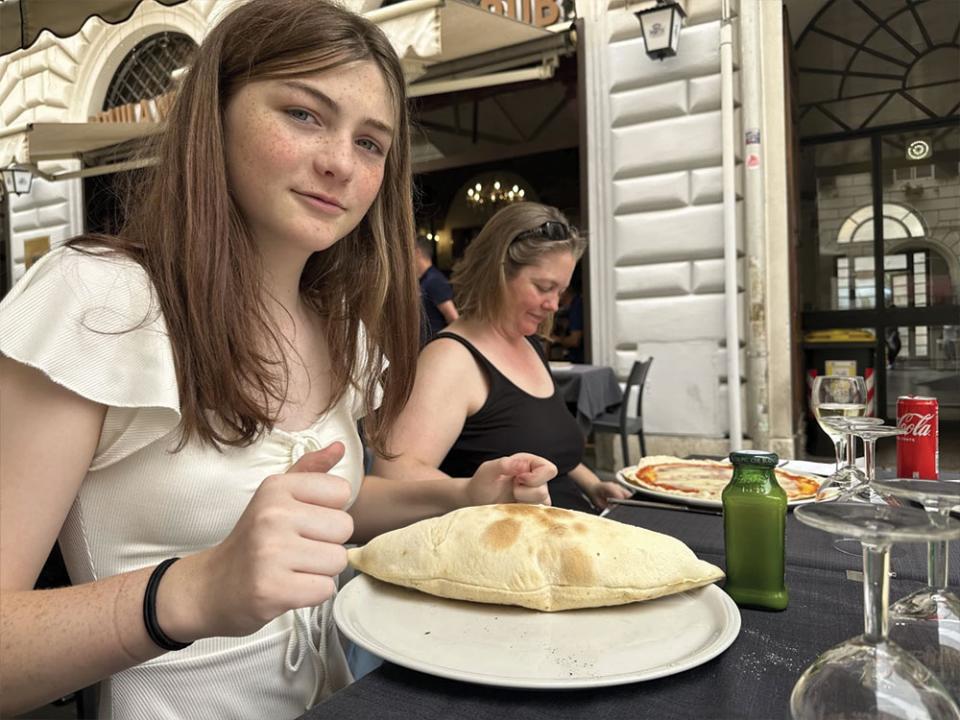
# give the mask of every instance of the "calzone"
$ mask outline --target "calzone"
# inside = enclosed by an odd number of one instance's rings
[[[576,511],[526,504],[502,504],[464,508],[380,535],[362,547],[349,550],[349,560],[356,569],[384,581],[444,597],[478,602],[514,605],[545,611],[616,605],[655,598],[706,585],[724,577],[718,567],[698,559],[686,545],[673,537]]]

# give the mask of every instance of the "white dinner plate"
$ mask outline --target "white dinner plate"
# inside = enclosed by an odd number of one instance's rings
[[[563,370],[570,369],[574,366],[572,362],[562,361],[549,361],[549,365],[550,369],[555,370]]]
[[[636,468],[632,466],[619,470],[616,474],[617,481],[626,488],[658,500],[671,503],[710,508],[722,508],[722,502],[718,500],[699,498],[684,494],[651,489],[628,481],[624,475],[624,471],[632,471]],[[815,502],[816,498],[812,496],[807,498],[788,500],[789,507]],[[815,480],[819,479],[811,476]]]
[[[359,575],[344,586],[335,599],[333,616],[341,632],[352,641],[376,655],[401,666],[442,677],[487,685],[534,689],[570,689],[624,684],[667,676],[698,666],[722,653],[738,635],[741,622],[738,608],[724,592],[714,585],[650,601],[612,607],[545,613],[518,607],[449,600]]]

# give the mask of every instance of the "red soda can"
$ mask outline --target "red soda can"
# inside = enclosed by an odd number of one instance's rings
[[[897,426],[906,430],[905,434],[897,436],[897,477],[907,479],[926,479],[937,480],[939,475],[939,427],[938,402],[936,398],[913,396],[899,396],[897,403]]]

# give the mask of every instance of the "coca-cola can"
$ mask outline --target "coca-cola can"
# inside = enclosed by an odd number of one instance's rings
[[[905,434],[897,436],[897,474],[898,478],[937,480],[939,475],[939,427],[938,402],[936,398],[913,396],[899,396],[897,403],[897,426],[906,430]]]

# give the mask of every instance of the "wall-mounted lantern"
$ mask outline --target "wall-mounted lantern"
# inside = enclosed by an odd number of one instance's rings
[[[25,166],[14,163],[9,166],[2,169],[3,182],[7,193],[12,193],[18,195],[29,193],[32,186],[33,174],[30,168]]]
[[[679,3],[672,0],[658,0],[655,6],[634,13],[640,21],[645,44],[646,52],[650,58],[662,60],[666,57],[676,56],[679,40],[680,29],[686,15]]]

